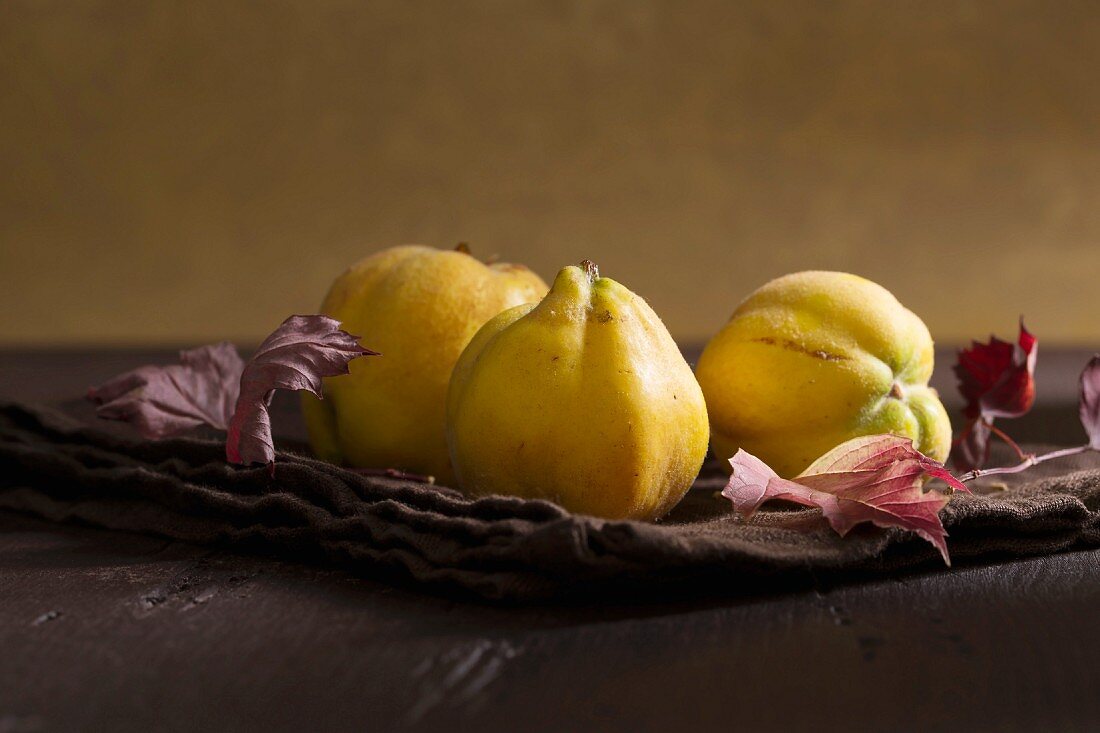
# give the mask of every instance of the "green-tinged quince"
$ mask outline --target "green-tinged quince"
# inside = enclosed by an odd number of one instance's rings
[[[783,477],[793,477],[834,446],[859,436],[886,433],[911,438],[919,451],[941,462],[946,459],[952,442],[949,418],[935,391],[927,385],[933,371],[933,343],[926,325],[884,288],[864,278],[847,273],[812,271],[787,275],[767,283],[740,304],[725,327],[707,344],[695,371],[706,397],[712,432],[712,449],[719,458],[728,459],[741,447],[764,461]]]

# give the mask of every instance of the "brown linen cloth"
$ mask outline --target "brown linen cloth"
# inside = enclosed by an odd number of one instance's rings
[[[223,442],[212,439],[175,439],[153,442],[88,425],[52,408],[0,403],[0,508],[113,529],[149,533],[185,541],[278,551],[280,555],[336,562],[362,573],[406,580],[439,589],[459,589],[487,598],[519,601],[612,592],[665,594],[673,587],[709,593],[749,593],[830,576],[863,578],[893,574],[913,567],[943,567],[937,552],[928,543],[902,531],[863,527],[840,539],[815,510],[763,510],[748,523],[733,515],[728,502],[715,494],[725,484],[716,464],[709,467],[679,507],[660,524],[602,520],[570,513],[549,502],[502,497],[470,499],[451,489],[395,479],[359,475],[332,465],[280,452],[273,479],[263,467],[245,469],[225,464]],[[942,514],[953,560],[1036,554],[1100,544],[1100,455],[1092,453],[1046,464],[1005,480],[1009,488],[975,496],[956,494]]]

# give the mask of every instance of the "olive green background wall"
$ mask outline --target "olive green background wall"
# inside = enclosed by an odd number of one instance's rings
[[[477,253],[524,261],[550,279],[558,267],[587,257],[649,300],[677,337],[697,342],[718,328],[741,297],[774,275],[805,268],[845,269],[873,277],[925,318],[941,343],[1012,331],[1021,312],[1045,343],[1100,344],[1100,4],[1042,2],[661,2],[650,0],[427,2],[142,2],[10,0],[0,5],[0,344],[191,343],[226,337],[255,341],[291,312],[313,312],[330,280],[351,261],[391,243],[471,244]]]

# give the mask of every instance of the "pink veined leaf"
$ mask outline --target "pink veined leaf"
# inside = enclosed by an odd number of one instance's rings
[[[180,352],[180,364],[164,366],[144,366],[118,376],[88,391],[87,398],[97,404],[96,414],[101,418],[124,421],[133,425],[144,438],[159,439],[179,434],[204,425],[227,430],[238,397],[240,380],[245,365],[236,349],[227,341]]]
[[[957,363],[954,368],[960,391],[967,401],[965,415],[974,420],[980,416],[991,418],[998,417],[1009,418],[1021,416],[1030,410],[1035,398],[1034,373],[1037,357],[1037,339],[1025,327],[1021,318],[1017,343],[1013,344],[991,336],[989,343],[972,342],[971,348],[959,350]]]
[[[859,437],[845,442],[820,457],[802,472],[802,476],[878,469],[902,460],[916,461],[928,477],[943,480],[955,490],[970,493],[964,484],[959,481],[941,464],[916,450],[911,439],[890,434],[881,434]]]
[[[1089,444],[1092,449],[1100,451],[1100,354],[1096,354],[1089,362],[1081,374],[1080,383],[1080,418],[1089,439]]]
[[[870,469],[887,465],[897,459],[910,456],[914,452],[912,440],[889,434],[879,434],[859,437],[846,441],[820,457],[801,473],[806,474],[815,474],[863,469]]]
[[[359,338],[341,330],[339,322],[325,315],[291,316],[266,339],[245,366],[240,379],[240,392],[228,431],[225,454],[230,462],[240,464],[264,463],[273,468],[274,452],[268,408],[276,389],[305,390],[322,398],[322,378],[349,373],[349,361],[362,356],[378,354],[358,344]]]
[[[746,518],[750,518],[764,502],[774,499],[781,499],[809,506],[822,508],[825,503],[835,503],[836,497],[780,477],[764,461],[741,449],[729,461],[733,469],[728,483],[721,493],[734,504],[734,508]]]
[[[855,438],[838,446],[817,460],[803,473],[793,479],[783,479],[761,460],[741,449],[730,461],[733,472],[723,494],[733,503],[735,510],[749,518],[765,501],[781,499],[820,509],[834,530],[843,537],[858,523],[869,522],[881,527],[899,527],[914,532],[931,543],[940,551],[945,563],[950,564],[945,532],[938,514],[948,501],[951,489],[968,490],[940,464],[917,451],[909,439],[886,435]],[[923,490],[925,478],[940,478],[949,485],[947,492]]]

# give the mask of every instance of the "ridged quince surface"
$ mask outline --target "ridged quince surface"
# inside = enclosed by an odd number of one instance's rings
[[[446,393],[453,365],[477,330],[492,317],[516,305],[539,300],[548,291],[544,281],[524,266],[502,263],[486,265],[463,251],[445,251],[417,244],[384,249],[352,266],[335,281],[323,302],[322,312],[341,321],[343,329],[362,337],[362,344],[382,353],[382,357],[352,361],[349,375],[324,380],[324,401],[304,395],[303,408],[313,450],[320,458],[359,467],[395,468],[433,475],[443,484],[454,484],[445,435]]]
[[[847,273],[811,271],[787,275],[767,283],[740,304],[725,327],[707,344],[695,371],[706,397],[712,430],[712,449],[720,459],[731,457],[740,447],[765,461],[783,477],[793,477],[826,451],[849,439],[864,435],[886,433],[912,438],[918,450],[942,462],[947,456],[952,438],[948,417],[935,391],[927,386],[933,370],[933,343],[925,324],[885,289],[869,280]]]
[[[666,514],[691,486],[706,454],[708,431],[705,401],[693,374],[659,318],[642,299],[612,279],[599,277],[590,263],[583,267],[567,267],[560,272],[549,294],[539,304],[516,307],[494,318],[479,331],[454,368],[448,398],[448,441],[461,488],[475,494],[507,494],[551,500],[573,511],[608,518],[652,519]]]

